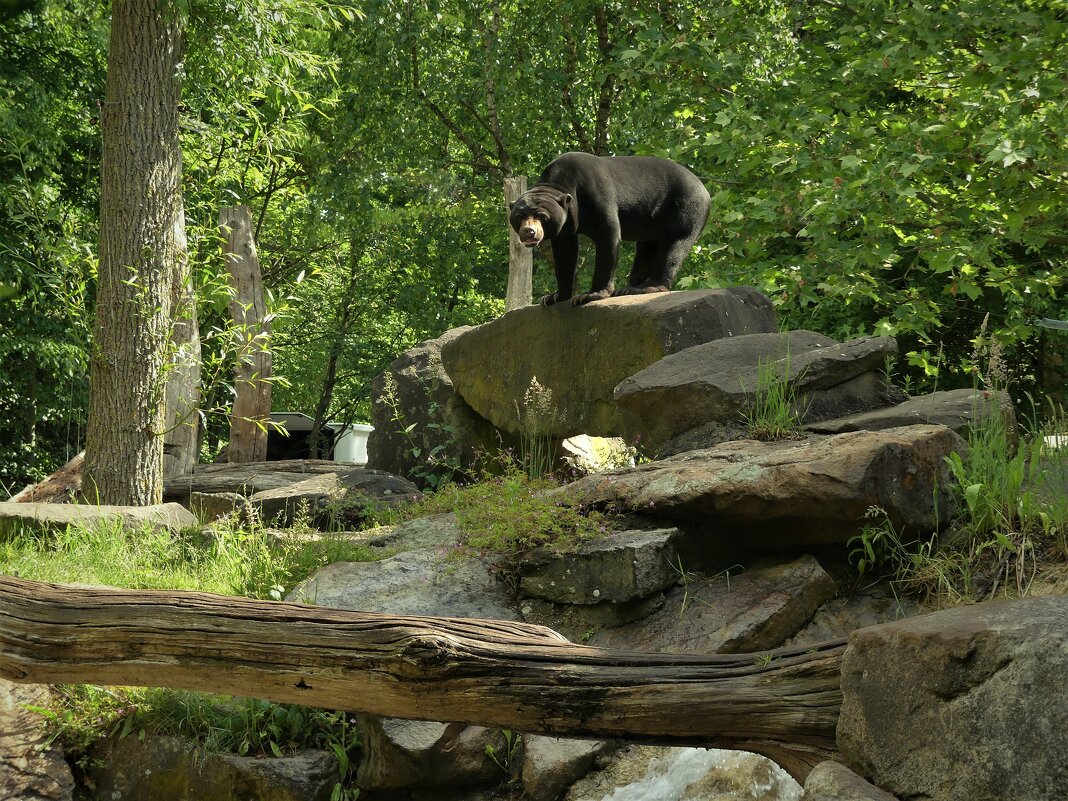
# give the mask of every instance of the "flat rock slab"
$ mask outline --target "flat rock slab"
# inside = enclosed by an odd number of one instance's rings
[[[533,378],[551,394],[550,409],[542,418],[545,434],[562,438],[584,433],[609,437],[625,434],[623,414],[612,396],[617,383],[671,353],[714,339],[776,330],[775,312],[769,299],[749,286],[728,289],[691,291],[614,298],[581,307],[559,304],[546,308],[534,306],[516,310],[467,332],[441,346],[442,361],[455,389],[476,412],[501,430],[517,435],[523,429],[520,412]]]
[[[620,627],[599,632],[589,641],[591,645],[620,650],[662,653],[744,653],[775,648],[800,628],[823,602],[835,595],[835,583],[814,558],[806,556],[789,563],[708,578],[695,576],[670,592],[663,606],[647,618]]]
[[[884,382],[873,374],[884,365],[887,357],[897,354],[897,343],[892,337],[863,338],[840,343],[812,331],[797,330],[783,333],[759,333],[714,340],[669,355],[620,382],[613,394],[618,404],[628,413],[629,437],[641,433],[643,445],[655,447],[691,429],[710,423],[736,423],[750,408],[760,386],[762,371],[785,383],[796,395],[795,411],[806,420],[879,407],[887,403]]]
[[[843,762],[857,773],[899,798],[921,798],[933,801],[1001,801],[1008,799],[1063,801],[1068,795],[1068,693],[1064,690],[1068,668],[1068,596],[1047,597],[985,603],[935,613],[853,632],[843,658],[842,679],[843,701],[836,739]]]
[[[679,578],[676,544],[682,533],[676,528],[643,531],[627,531],[614,533],[585,543],[574,552],[560,553],[544,548],[538,549],[524,557],[519,566],[520,582],[520,595],[559,603],[580,604],[596,604],[605,601],[624,603],[640,599],[661,591],[674,584]]]
[[[0,502],[0,534],[9,534],[19,530],[42,531],[51,531],[63,529],[70,525],[96,526],[101,525],[119,525],[130,530],[137,530],[148,527],[177,533],[185,529],[198,527],[197,518],[188,510],[176,502],[140,507],[108,505],[37,503]]]
[[[752,552],[793,545],[844,543],[862,529],[869,506],[883,508],[898,531],[931,532],[948,520],[951,512],[950,481],[944,457],[954,451],[964,452],[968,446],[957,434],[942,426],[912,426],[877,432],[857,432],[802,441],[758,442],[752,440],[725,443],[710,449],[689,452],[633,468],[592,475],[575,482],[568,488],[586,503],[611,503],[631,511],[652,513],[668,519],[698,521],[708,529],[722,529],[722,536]]]
[[[448,559],[448,548],[404,552],[380,561],[363,563],[337,562],[320,569],[293,590],[286,600],[342,609],[403,615],[455,617],[520,621],[520,617],[503,586],[482,562],[472,559]]]
[[[930,424],[943,425],[963,435],[977,422],[988,420],[998,410],[1007,415],[1012,431],[1016,428],[1012,401],[1007,392],[976,389],[960,389],[936,392],[911,398],[894,406],[807,424],[806,429],[819,433],[832,434],[863,430],[876,430],[918,424]]]
[[[285,486],[258,492],[250,496],[249,502],[257,508],[263,520],[289,525],[303,511],[321,528],[353,528],[363,519],[365,505],[388,504],[420,498],[422,494],[412,482],[382,471],[363,468],[341,472],[319,474]]]
[[[897,801],[894,797],[866,781],[839,763],[831,761],[825,761],[816,766],[806,779],[802,801]]]

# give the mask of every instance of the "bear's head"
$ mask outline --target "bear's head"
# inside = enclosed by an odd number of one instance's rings
[[[566,224],[573,199],[571,195],[549,187],[535,186],[510,204],[509,222],[524,245],[528,247],[535,247],[544,239],[552,239],[558,235]]]

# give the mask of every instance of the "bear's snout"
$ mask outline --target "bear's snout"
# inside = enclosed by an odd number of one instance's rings
[[[544,232],[540,221],[536,218],[529,218],[522,221],[518,228],[518,233],[521,243],[528,247],[532,247],[540,243],[544,236]]]

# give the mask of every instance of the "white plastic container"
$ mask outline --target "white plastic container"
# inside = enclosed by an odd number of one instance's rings
[[[344,427],[339,423],[329,423],[336,429],[341,429],[341,433],[335,441],[333,459],[336,462],[352,463],[362,465],[367,464],[367,442],[369,434],[373,430],[373,426],[355,423]]]

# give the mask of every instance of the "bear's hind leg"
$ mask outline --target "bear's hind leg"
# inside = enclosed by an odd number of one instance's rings
[[[692,246],[696,239],[696,235],[682,239],[655,243],[639,243],[641,244],[656,244],[655,253],[651,259],[648,272],[640,283],[635,283],[633,272],[630,285],[615,292],[616,296],[627,295],[646,294],[670,291],[677,271],[682,262],[689,253]]]

